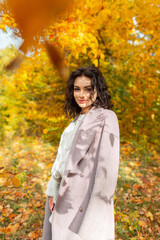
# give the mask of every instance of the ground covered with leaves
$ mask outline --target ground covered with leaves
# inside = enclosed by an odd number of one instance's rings
[[[0,191],[1,195],[0,202],[0,239],[10,240],[15,239],[41,239],[43,226],[44,210],[46,198],[45,191],[47,183],[50,177],[51,168],[57,152],[57,147],[48,143],[44,143],[41,139],[25,139],[17,137],[14,141],[2,143],[0,147]],[[159,171],[158,167],[159,155],[158,148],[153,145],[149,145],[145,146],[128,143],[121,143],[120,165],[118,182],[116,192],[114,197],[115,211],[115,224],[116,240],[153,240],[160,239],[160,223],[159,218],[160,214],[159,207],[160,198],[159,185]]]

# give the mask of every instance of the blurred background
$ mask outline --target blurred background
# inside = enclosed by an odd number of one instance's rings
[[[55,158],[61,134],[71,120],[65,117],[63,109],[67,75],[72,71],[79,67],[93,64],[98,67],[104,75],[112,98],[113,108],[119,120],[121,143],[121,151],[119,177],[117,188],[114,199],[115,205],[116,239],[123,240],[129,239],[134,240],[160,239],[159,214],[158,208],[159,200],[159,137],[160,99],[159,90],[160,68],[160,6],[158,0],[85,0],[61,1],[50,0],[40,1],[0,0],[0,19],[0,156],[1,198],[0,239],[7,239],[37,239],[41,239],[44,213],[46,185],[50,177],[50,171]]]

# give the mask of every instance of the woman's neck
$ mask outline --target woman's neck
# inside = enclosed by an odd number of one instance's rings
[[[92,107],[93,106],[89,106],[85,108],[82,108],[81,113],[82,115],[88,113],[89,111]]]

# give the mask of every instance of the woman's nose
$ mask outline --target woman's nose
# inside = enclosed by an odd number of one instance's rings
[[[84,91],[80,91],[80,97],[84,97]]]

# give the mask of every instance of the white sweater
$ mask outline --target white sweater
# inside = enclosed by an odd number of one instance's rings
[[[51,173],[51,177],[49,181],[47,186],[46,195],[51,196],[53,196],[53,202],[56,203],[56,201],[58,194],[60,183],[64,172],[65,166],[73,140],[75,134],[79,126],[85,115],[86,114],[80,114],[78,118],[75,122],[73,121],[66,127],[61,136],[60,142],[56,158],[52,167]]]

